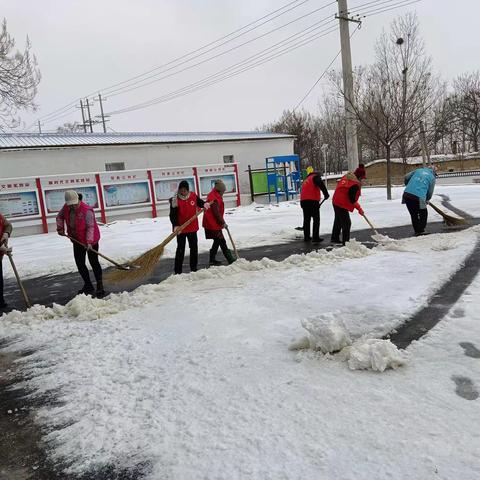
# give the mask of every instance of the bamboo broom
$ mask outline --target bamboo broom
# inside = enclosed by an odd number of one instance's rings
[[[443,211],[435,205],[430,202],[428,202],[428,206],[429,204],[437,213],[443,217],[446,224],[446,225],[451,226],[457,226],[464,225],[468,224],[468,222],[465,218],[452,216]]]
[[[151,276],[156,265],[162,256],[163,255],[165,246],[176,237],[202,213],[206,210],[205,209],[201,209],[192,217],[174,230],[163,242],[144,253],[136,259],[128,263],[134,268],[127,270],[112,270],[105,275],[105,281],[112,283],[131,283],[145,279]]]

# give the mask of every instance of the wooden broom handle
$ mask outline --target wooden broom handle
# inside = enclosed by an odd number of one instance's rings
[[[16,279],[21,291],[26,307],[28,308],[32,307],[26,291],[21,280],[19,275],[11,253],[6,254],[8,257],[15,275]]]

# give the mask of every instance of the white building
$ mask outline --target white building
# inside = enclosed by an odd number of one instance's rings
[[[237,132],[213,133],[119,133],[38,134],[26,133],[0,134],[0,209],[16,222],[23,232],[47,231],[53,220],[64,190],[71,188],[84,190],[103,219],[140,217],[166,210],[166,196],[183,177],[189,177],[192,185],[200,194],[204,195],[214,177],[223,175],[225,180],[239,185],[232,185],[231,195],[227,197],[231,204],[248,203],[250,196],[250,188],[247,170],[249,165],[254,169],[265,168],[265,159],[272,156],[291,155],[293,151],[294,135],[259,132]]]

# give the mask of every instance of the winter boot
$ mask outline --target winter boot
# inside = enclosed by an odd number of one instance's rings
[[[210,266],[218,266],[222,265],[222,262],[218,261],[215,259],[215,255],[213,254],[212,250],[210,250],[209,265]]]
[[[0,303],[0,310],[4,310],[8,308],[8,304],[3,300],[1,300]]]
[[[225,253],[225,258],[226,258],[229,265],[231,264],[237,260],[235,256],[234,256],[230,250],[227,250]]]
[[[81,288],[78,292],[78,294],[92,295],[93,294],[95,290],[92,284],[91,283],[89,284],[85,284],[82,289]]]
[[[97,282],[97,286],[95,294],[97,298],[103,298],[106,294],[106,293],[103,286],[103,282],[102,281],[98,281],[100,282]]]
[[[312,241],[313,244],[318,244],[324,241],[324,238],[318,237],[320,238],[314,238]]]

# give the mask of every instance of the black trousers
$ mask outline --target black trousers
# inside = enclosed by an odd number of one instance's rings
[[[198,238],[196,232],[184,233],[177,235],[177,246],[175,258],[174,270],[175,274],[181,274],[185,252],[186,243],[187,239],[188,241],[190,252],[190,271],[197,271],[198,261]]]
[[[78,270],[84,282],[85,286],[92,286],[88,269],[86,265],[86,260],[87,250],[82,246],[75,243],[73,245],[73,249],[75,261]],[[89,250],[88,255],[89,262],[92,268],[97,284],[97,286],[102,283],[102,270],[98,259],[98,255],[90,251]],[[98,251],[99,243],[92,245],[93,249]]]
[[[307,241],[313,238],[313,240],[319,240],[320,218],[320,202],[313,200],[301,200],[300,204],[303,211],[303,224],[304,240]],[[313,219],[313,224],[312,235],[310,238],[310,227],[311,219]]]
[[[3,270],[3,258],[0,258],[0,305],[4,303],[5,303],[4,298],[4,289]]]
[[[342,235],[342,243],[344,244],[350,240],[351,221],[349,212],[348,210],[334,205],[334,211],[335,215],[331,238],[331,242],[340,243],[340,232]]]
[[[210,250],[210,262],[214,261],[219,248],[223,251],[222,252],[227,260],[228,262],[230,257],[230,252],[227,246],[226,240],[222,237],[223,238],[214,238],[213,242],[212,247]]]
[[[416,234],[424,232],[427,224],[428,216],[428,211],[426,208],[421,210],[420,206],[419,199],[415,199],[407,197],[404,197],[403,199],[405,203],[410,214],[413,228]]]

